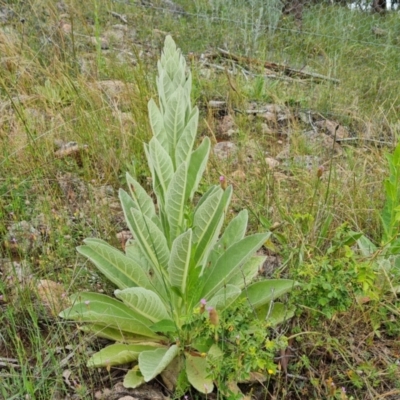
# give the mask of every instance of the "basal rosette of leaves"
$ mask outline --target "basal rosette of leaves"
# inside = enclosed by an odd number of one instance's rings
[[[215,354],[219,339],[215,336],[212,342],[191,336],[199,324],[204,324],[204,316],[199,311],[207,305],[211,323],[218,323],[218,314],[234,302],[246,298],[258,317],[274,316],[274,322],[279,322],[288,314],[283,305],[272,301],[292,289],[295,283],[290,280],[268,280],[252,283],[266,257],[254,255],[270,236],[270,232],[245,236],[249,215],[245,209],[231,220],[221,235],[221,231],[232,194],[232,187],[212,186],[194,206],[192,201],[206,166],[210,150],[210,140],[206,138],[194,149],[198,124],[199,110],[191,105],[191,73],[187,70],[185,60],[171,37],[167,35],[163,52],[159,62],[157,83],[159,102],[150,100],[148,107],[153,138],[144,146],[151,174],[156,204],[136,180],[127,173],[129,193],[121,189],[119,195],[127,224],[133,236],[122,252],[99,239],[89,238],[77,250],[87,258],[118,288],[112,297],[102,294],[83,292],[72,296],[72,306],[60,313],[61,318],[79,321],[84,331],[116,341],[89,358],[88,365],[94,367],[107,367],[129,363],[134,365],[124,379],[124,387],[135,387],[154,378],[173,363],[185,371],[189,383],[200,392],[209,393],[214,389],[214,382],[208,371],[208,352]]]

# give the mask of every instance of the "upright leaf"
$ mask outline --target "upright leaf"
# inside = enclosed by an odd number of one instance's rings
[[[174,163],[175,163],[174,151],[175,151],[178,141],[180,138],[185,126],[185,105],[183,92],[183,88],[177,88],[173,94],[168,98],[168,103],[165,110],[164,117],[164,125],[168,139],[169,153]]]
[[[231,304],[239,297],[241,293],[241,289],[238,287],[233,285],[227,284],[218,290],[216,294],[207,302],[207,306],[215,309],[222,310],[226,308]]]
[[[207,163],[211,145],[211,143],[208,137],[206,137],[197,149],[191,154],[190,161],[188,168],[188,179],[189,183],[186,189],[186,197],[192,201],[194,193],[197,189],[204,172]]]
[[[176,166],[178,166],[185,161],[189,162],[194,144],[197,132],[198,122],[198,108],[196,107],[187,123],[177,144],[175,154]]]
[[[184,222],[185,208],[187,203],[186,190],[187,182],[188,178],[187,173],[187,167],[186,163],[182,163],[175,172],[168,189],[166,197],[166,205],[165,209],[167,214],[170,228],[170,240],[172,241],[184,231],[185,227]]]
[[[167,152],[156,138],[152,138],[149,143],[148,148],[150,157],[150,161],[153,169],[156,175],[157,175],[158,181],[164,194],[164,198],[167,192],[170,182],[173,176],[174,171],[173,164],[171,158]]]
[[[133,260],[136,264],[140,266],[150,282],[149,286],[142,286],[148,289],[152,290],[156,292],[162,297],[164,301],[168,298],[166,291],[165,282],[162,275],[158,269],[154,267],[143,253],[141,249],[139,244],[134,240],[129,240],[125,247],[125,252],[127,257]]]
[[[153,266],[161,273],[162,269],[166,268],[169,258],[169,250],[165,236],[155,223],[151,221],[148,217],[144,215],[139,211],[131,207],[131,200],[128,194],[121,189],[119,194],[126,220],[130,229],[139,245],[142,252]]]
[[[180,294],[185,294],[188,279],[190,263],[191,259],[192,237],[192,231],[193,230],[189,229],[174,240],[171,251],[170,259],[168,265],[168,269],[170,280],[171,286],[177,288]]]
[[[266,259],[266,256],[253,256],[248,260],[233,273],[227,282],[228,283],[237,286],[241,289],[248,286],[258,274]]]
[[[221,237],[218,241],[214,246],[212,251],[208,259],[209,266],[214,265],[217,260],[226,250],[229,247],[243,238],[245,234],[247,227],[248,218],[248,214],[247,210],[243,210],[234,218],[233,218],[225,229]]]
[[[150,123],[154,137],[156,138],[167,152],[169,152],[169,147],[167,135],[164,126],[163,116],[161,112],[153,99],[150,99],[148,105],[149,117]]]
[[[153,201],[140,184],[128,173],[126,175],[126,179],[129,186],[131,196],[138,210],[151,219],[152,219],[156,216],[155,207]]]
[[[105,242],[98,239],[85,239],[84,243],[86,244],[77,248],[78,252],[87,257],[90,261],[94,263],[99,270],[103,274],[120,289],[135,286],[141,286],[147,288],[152,286],[146,274],[142,269],[134,260],[130,259],[121,252]]]
[[[224,220],[226,210],[230,202],[232,191],[232,187],[230,186],[224,191],[220,188],[210,195],[207,199],[195,212],[193,225],[194,233],[194,241],[196,244],[194,259],[197,266],[203,264],[203,268],[206,268],[204,263],[217,240]]]
[[[262,233],[249,236],[236,243],[228,248],[225,253],[221,255],[214,266],[204,272],[204,278],[203,298],[209,298],[223,285],[229,281],[231,277],[241,265],[242,265],[258,250],[271,234],[269,233]]]

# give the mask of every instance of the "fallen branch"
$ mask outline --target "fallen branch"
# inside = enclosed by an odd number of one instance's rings
[[[225,58],[233,60],[239,63],[243,63],[246,65],[252,64],[265,67],[274,71],[281,72],[288,76],[295,76],[300,77],[303,79],[309,79],[311,78],[318,81],[323,81],[323,80],[332,82],[336,84],[340,82],[338,79],[328,77],[317,73],[309,72],[304,71],[291,68],[284,65],[271,62],[263,62],[263,61],[246,57],[235,55],[227,51],[222,49],[218,49],[220,55]]]
[[[20,369],[21,367],[18,363],[18,359],[0,357],[0,368],[7,368]]]

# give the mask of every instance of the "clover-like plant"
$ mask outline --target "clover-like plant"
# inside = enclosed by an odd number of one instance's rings
[[[282,317],[282,305],[272,302],[275,298],[289,291],[295,283],[290,280],[269,280],[252,282],[266,258],[254,254],[270,236],[269,232],[245,236],[248,219],[247,211],[243,210],[229,222],[222,235],[220,234],[232,194],[232,187],[219,184],[211,187],[194,205],[193,199],[207,163],[210,150],[210,140],[206,137],[195,150],[199,111],[191,105],[191,75],[184,58],[171,37],[167,36],[162,56],[159,62],[157,84],[160,103],[150,100],[148,107],[153,137],[144,147],[151,173],[156,204],[134,177],[126,174],[130,194],[121,189],[119,195],[127,224],[133,236],[123,253],[100,239],[86,239],[83,246],[78,247],[78,251],[92,262],[118,289],[114,291],[115,298],[102,294],[83,292],[71,296],[72,306],[62,312],[61,317],[85,323],[80,328],[93,334],[116,342],[96,353],[88,361],[89,366],[98,367],[134,363],[124,380],[125,387],[136,387],[151,380],[173,364],[176,371],[185,371],[188,380],[199,392],[210,393],[215,385],[208,369],[208,353],[218,354],[218,334],[212,335],[211,342],[198,337],[198,324],[218,325],[218,314],[237,300],[248,302],[254,311],[254,315],[264,319],[268,316]],[[208,313],[202,313],[207,305]]]

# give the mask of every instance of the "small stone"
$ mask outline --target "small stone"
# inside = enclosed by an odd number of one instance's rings
[[[61,22],[60,25],[62,32],[66,35],[71,34],[72,30],[72,28],[71,24],[65,23],[66,22]]]
[[[246,180],[246,176],[245,172],[239,169],[235,171],[231,174],[231,177],[236,180],[244,181]]]
[[[236,156],[237,152],[237,147],[234,143],[227,141],[222,141],[224,142],[220,142],[215,145],[213,150],[216,157],[220,160],[226,160],[235,156]]]
[[[109,49],[109,43],[107,39],[103,37],[98,38],[96,37],[91,37],[90,40],[91,44],[97,47],[98,43],[100,43],[100,46],[102,50],[106,50]]]
[[[43,247],[43,241],[40,232],[29,223],[26,221],[21,221],[10,226],[6,235],[3,244],[8,249],[13,253],[18,253],[26,255],[36,251]]]
[[[265,160],[266,163],[270,169],[272,169],[276,168],[280,164],[278,160],[275,159],[270,157],[266,157]]]
[[[236,133],[237,129],[234,119],[231,115],[225,115],[217,124],[217,130],[216,135],[218,139],[222,139],[225,140],[229,139]]]
[[[127,395],[129,396],[124,396],[118,399],[121,400],[138,400],[138,399],[134,397]]]
[[[262,134],[271,134],[275,132],[267,125],[269,124],[263,123],[261,125],[261,130]]]

